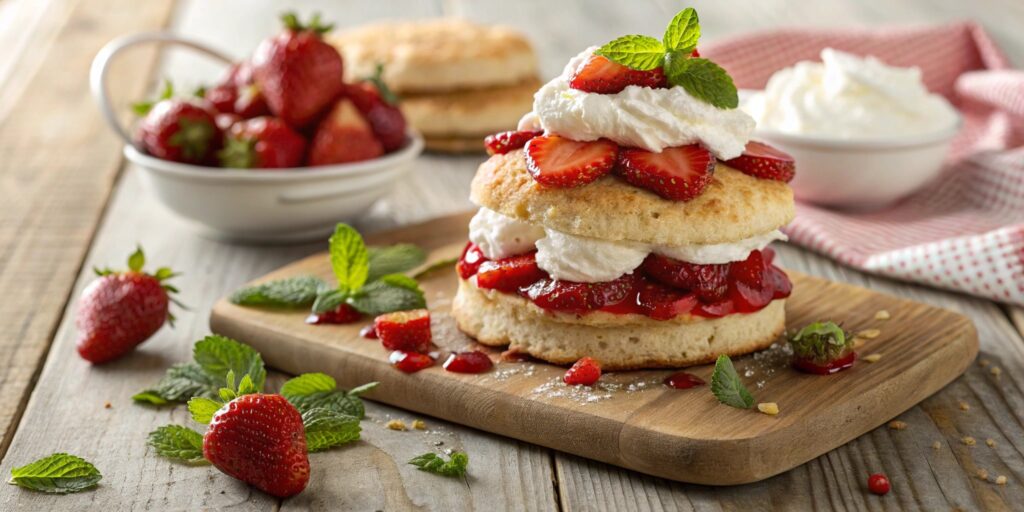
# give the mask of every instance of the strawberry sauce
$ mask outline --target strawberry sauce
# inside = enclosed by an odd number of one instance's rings
[[[690,373],[684,372],[678,372],[670,375],[664,380],[664,384],[669,387],[676,389],[688,389],[699,386],[705,385],[705,381]]]
[[[792,366],[798,370],[806,373],[822,375],[830,375],[849,368],[853,366],[856,359],[856,352],[851,352],[845,356],[822,364],[806,359],[794,359]]]
[[[486,353],[479,351],[467,351],[465,352],[452,353],[443,364],[443,368],[449,372],[474,374],[486,372],[493,367],[493,363]]]
[[[554,280],[536,266],[535,253],[522,254],[499,260],[488,260],[473,243],[468,243],[457,266],[459,276],[466,280],[477,274],[477,287],[516,294],[549,311],[582,314],[598,311],[615,314],[640,314],[659,320],[667,320],[686,314],[713,319],[735,313],[752,313],[762,309],[774,300],[789,297],[793,286],[785,273],[773,265],[774,253],[769,249],[753,251],[746,260],[721,265],[702,265],[683,262],[653,254],[635,271],[612,281],[597,283],[581,283]]]
[[[359,335],[364,338],[369,339],[378,339],[378,336],[375,325],[371,324],[363,327],[360,331]]]

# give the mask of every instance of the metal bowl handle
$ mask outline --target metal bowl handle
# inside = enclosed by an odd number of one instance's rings
[[[109,64],[118,53],[130,47],[146,43],[159,43],[186,47],[227,64],[231,63],[232,59],[220,52],[195,41],[188,40],[167,32],[145,32],[119,37],[109,42],[98,52],[91,65],[89,81],[92,95],[112,130],[122,138],[126,144],[135,145],[126,127],[122,126],[110,101],[109,92],[106,86],[106,80]]]

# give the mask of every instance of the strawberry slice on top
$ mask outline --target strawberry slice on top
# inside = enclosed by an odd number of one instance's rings
[[[635,148],[622,149],[619,153],[618,164],[615,170],[624,180],[636,186],[650,190],[664,198],[677,201],[688,201],[700,195],[711,181],[716,161],[709,151],[696,144],[686,146],[666,148],[661,152],[657,153]]]
[[[556,135],[544,135],[530,139],[525,146],[527,169],[537,183],[545,187],[564,188],[578,187],[593,182],[611,172],[616,162],[619,147],[614,142],[604,139],[588,142],[576,141]]]
[[[513,150],[521,148],[530,140],[542,134],[542,131],[506,131],[493,134],[488,136],[484,140],[484,144],[488,155],[505,154]]]
[[[751,140],[747,144],[741,156],[725,161],[725,164],[753,177],[788,182],[792,180],[795,174],[795,161],[792,156],[767,144]]]
[[[591,55],[574,73],[570,79],[569,84],[571,88],[587,92],[603,94],[613,94],[621,91],[630,85],[634,85],[653,88],[661,88],[666,87],[667,83],[662,67],[647,71],[635,70],[599,55]]]

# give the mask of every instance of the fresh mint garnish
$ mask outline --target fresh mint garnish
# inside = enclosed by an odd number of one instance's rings
[[[426,308],[426,302],[424,294],[414,279],[401,274],[392,274],[381,277],[378,281],[372,282],[347,298],[347,302],[361,313],[374,316],[390,312]]]
[[[794,351],[794,355],[801,359],[807,359],[822,363],[831,361],[842,356],[852,349],[853,342],[852,337],[848,336],[839,325],[831,321],[811,323],[802,329],[789,340]]]
[[[419,280],[431,275],[438,271],[451,267],[457,264],[459,257],[452,257],[435,262],[413,275],[413,278]]]
[[[718,357],[711,378],[711,391],[719,402],[729,406],[744,409],[748,409],[754,406],[754,399],[748,390],[744,386],[729,357],[723,354]]]
[[[202,446],[203,442],[203,435],[192,429],[177,425],[165,425],[151,432],[148,436],[147,443],[156,450],[157,454],[164,457],[181,461],[190,464],[208,464],[208,461],[204,458]]]
[[[360,419],[364,417],[365,413],[364,406],[359,396],[376,387],[377,383],[373,382],[362,385],[349,391],[338,389],[335,379],[323,373],[308,373],[292,378],[283,385],[280,393],[301,412],[304,413],[315,408],[323,408]]]
[[[360,234],[354,228],[340,222],[336,227],[334,234],[329,238],[329,252],[331,265],[340,289],[349,292],[359,289],[366,283],[369,273],[369,260],[368,251]]]
[[[34,491],[55,494],[62,494],[73,493],[95,487],[103,476],[94,465],[82,458],[64,453],[57,453],[26,465],[13,469],[9,483]]]
[[[629,35],[618,38],[600,47],[595,53],[630,68],[644,71],[663,67],[669,85],[683,87],[691,96],[719,108],[731,109],[738,107],[738,94],[732,79],[725,70],[709,60],[690,56],[698,43],[701,33],[698,16],[694,8],[687,8],[675,15],[666,29],[661,41],[649,36]]]
[[[409,464],[416,466],[421,470],[443,476],[450,477],[459,477],[466,474],[469,459],[467,453],[455,451],[451,453],[450,460],[445,461],[443,457],[431,452],[425,453],[410,460]]]
[[[412,269],[422,264],[426,259],[426,254],[421,248],[412,244],[397,244],[392,246],[380,247],[368,247],[368,261],[369,269],[367,281],[372,282],[386,275],[404,272]]]
[[[160,405],[164,405],[171,402],[183,402],[194,396],[215,397],[220,384],[218,380],[208,374],[195,362],[175,364],[168,369],[164,377],[159,381],[155,387],[141,392],[132,397],[134,401]]]
[[[266,373],[260,354],[249,346],[225,337],[213,335],[196,342],[193,351],[195,361],[177,364],[168,369],[165,375],[154,387],[138,393],[132,397],[136,402],[163,405],[173,402],[184,402],[193,397],[217,398],[230,372],[236,375],[248,375],[257,392],[263,389]]]
[[[235,304],[245,306],[280,307],[280,308],[309,307],[313,304],[320,290],[328,286],[323,280],[310,276],[301,276],[258,284],[238,290],[232,294],[229,300]]]
[[[359,418],[333,410],[327,408],[317,407],[308,410],[302,413],[302,419],[305,431],[308,452],[318,452],[359,439],[361,430]]]

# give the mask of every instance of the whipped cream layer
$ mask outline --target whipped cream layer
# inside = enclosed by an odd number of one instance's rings
[[[764,92],[755,94],[741,106],[755,118],[759,127],[786,133],[829,136],[851,139],[923,134],[946,130],[957,123],[958,116],[954,108],[943,97],[929,92],[922,82],[920,69],[891,67],[873,57],[862,58],[826,47],[821,53],[822,62],[799,62],[795,66],[778,71],[769,80]]]
[[[752,251],[762,249],[773,241],[788,239],[781,231],[776,230],[735,242],[720,244],[698,244],[682,246],[663,246],[621,241],[609,241],[567,234],[508,217],[487,208],[481,208],[471,221],[469,238],[488,259],[500,259],[527,252],[536,247],[538,266],[556,279],[577,282],[593,283],[611,281],[636,269],[650,253],[655,253],[682,261],[700,264],[719,264],[745,260]]]
[[[596,47],[591,47],[570,60],[560,76],[550,81],[535,93],[533,111],[520,124],[520,129],[539,129],[575,140],[588,141],[607,138],[621,145],[659,152],[665,148],[700,143],[720,159],[730,159],[740,155],[755,125],[754,120],[740,109],[719,109],[688,94],[682,87],[658,88],[631,86],[616,94],[596,94],[573,89],[568,84],[575,70],[592,54]]]

